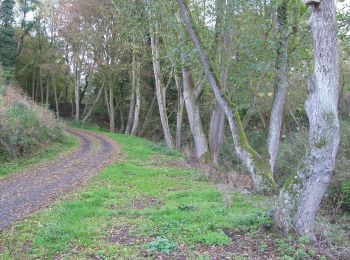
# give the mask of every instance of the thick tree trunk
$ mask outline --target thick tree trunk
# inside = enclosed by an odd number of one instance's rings
[[[83,119],[82,122],[84,122],[91,116],[92,112],[94,109],[102,94],[104,87],[105,86],[102,86],[99,91],[96,98],[93,103],[91,107],[86,115]]]
[[[219,164],[219,156],[220,150],[224,141],[224,131],[225,115],[223,110],[218,102],[215,102],[211,117],[210,127],[209,132],[209,143],[211,155],[212,162],[214,166],[218,166]]]
[[[288,23],[287,18],[288,0],[283,0],[278,7],[277,13],[278,35],[279,38],[278,43],[277,55],[275,69],[275,86],[274,101],[272,109],[270,121],[270,125],[268,137],[268,148],[271,171],[274,172],[275,164],[277,156],[279,149],[281,129],[284,109],[287,96],[288,92],[287,71],[288,53]]]
[[[200,117],[200,113],[199,102],[200,93],[199,89],[195,89],[191,73],[187,67],[183,67],[182,71],[183,77],[183,94],[185,102],[188,117],[193,138],[197,157],[199,161],[206,162],[210,162],[210,156],[207,139],[203,129],[202,122]]]
[[[334,166],[339,143],[339,124],[337,107],[339,94],[339,55],[337,38],[336,9],[334,0],[321,0],[320,5],[311,5],[312,12],[310,22],[314,45],[315,65],[314,74],[310,78],[308,84],[308,96],[305,107],[309,120],[310,125],[309,134],[309,143],[307,152],[298,168],[297,172],[285,186],[281,192],[279,201],[274,218],[276,226],[286,232],[292,229],[298,234],[308,236],[310,239],[315,240],[314,228],[316,215],[319,209],[320,203],[326,189],[329,183]]]
[[[170,130],[169,126],[167,113],[166,108],[165,89],[162,82],[160,63],[159,45],[158,24],[156,21],[156,23],[154,31],[151,24],[150,36],[151,34],[151,44],[153,63],[154,76],[155,78],[156,92],[160,117],[165,139],[167,146],[171,148],[174,147],[173,140]]]
[[[182,89],[179,77],[177,74],[176,70],[174,73],[174,77],[176,85],[178,96],[177,116],[176,135],[176,148],[181,148],[182,138],[182,131],[183,117],[184,105],[184,101]]]
[[[141,87],[141,67],[140,58],[136,51],[134,49],[135,62],[134,67],[135,65],[135,98],[136,98],[133,120],[131,135],[136,135],[138,128],[140,114],[141,106],[141,91],[140,93]]]
[[[177,0],[180,8],[180,13],[185,26],[196,49],[204,69],[205,74],[215,96],[216,100],[223,109],[227,119],[231,132],[236,153],[241,162],[245,165],[252,178],[256,192],[270,192],[275,183],[267,160],[255,152],[249,144],[247,137],[242,126],[241,120],[235,104],[227,100],[226,97],[222,95],[219,82],[217,79],[209,61],[208,57],[201,44],[192,24],[188,9],[183,0]]]
[[[216,14],[217,18],[216,25],[216,34],[217,50],[218,62],[221,71],[220,76],[220,82],[223,88],[222,91],[226,91],[227,86],[228,70],[228,61],[230,56],[230,46],[232,43],[232,24],[229,18],[230,18],[233,12],[233,2],[228,2],[221,0],[216,2]],[[209,145],[211,154],[212,162],[214,166],[219,166],[219,153],[224,141],[225,115],[223,110],[217,101],[216,101],[213,108],[210,125],[209,134]]]

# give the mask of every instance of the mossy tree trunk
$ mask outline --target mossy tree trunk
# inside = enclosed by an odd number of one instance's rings
[[[312,241],[316,239],[314,232],[316,215],[319,209],[321,200],[329,183],[334,166],[339,143],[339,124],[337,106],[338,108],[339,86],[339,54],[337,38],[336,9],[334,0],[321,0],[320,4],[310,6],[312,14],[311,13],[310,24],[313,38],[315,61],[314,75],[310,77],[308,84],[308,97],[305,106],[310,125],[309,134],[309,142],[307,152],[298,168],[296,175],[292,177],[281,192],[278,205],[274,217],[276,227],[286,232],[293,230],[298,234],[308,236]]]
[[[269,192],[275,184],[269,165],[268,160],[256,153],[249,144],[247,137],[244,131],[238,111],[236,106],[233,102],[229,102],[227,98],[221,93],[220,83],[215,74],[210,63],[207,55],[202,46],[195,30],[193,27],[190,15],[187,7],[183,0],[177,0],[180,8],[180,14],[186,29],[197,51],[200,60],[204,69],[205,74],[213,92],[216,100],[222,108],[226,117],[230,128],[234,146],[237,156],[247,169],[251,175],[257,193]]]

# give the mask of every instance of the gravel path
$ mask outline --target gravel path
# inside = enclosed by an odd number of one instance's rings
[[[104,167],[114,161],[116,157],[116,146],[114,142],[105,137],[92,133],[74,129],[66,131],[80,139],[80,146],[74,151],[67,155],[65,155],[50,163],[36,167],[27,170],[0,181],[0,230],[4,229],[12,225],[16,221],[24,218],[30,215],[49,204],[60,196],[72,190],[85,184],[88,179],[99,171]]]

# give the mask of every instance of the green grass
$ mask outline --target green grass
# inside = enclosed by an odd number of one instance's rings
[[[62,154],[67,153],[71,151],[79,145],[79,141],[75,138],[67,134],[64,138],[63,142],[57,143],[52,144],[39,150],[36,154],[31,154],[30,156],[22,158],[17,158],[9,162],[0,162],[1,165],[0,170],[0,180],[5,177],[9,175],[25,169],[32,166],[41,164],[51,160],[55,159]]]
[[[260,225],[268,225],[269,221],[266,212],[253,206],[267,199],[260,196],[232,194],[233,200],[232,207],[225,208],[221,193],[215,190],[210,182],[204,180],[200,171],[187,168],[170,166],[166,163],[171,160],[182,160],[181,153],[147,141],[142,139],[115,134],[104,133],[122,146],[123,160],[106,168],[102,173],[95,177],[84,191],[74,194],[67,195],[64,199],[35,216],[24,221],[1,235],[0,240],[0,259],[25,259],[46,258],[51,259],[55,256],[83,259],[96,257],[104,259],[138,259],[143,258],[141,252],[147,248],[163,251],[172,250],[175,245],[185,244],[190,248],[196,245],[227,245],[231,240],[224,232],[224,228],[257,230]],[[154,242],[127,246],[110,243],[106,239],[110,231],[119,226],[128,226],[136,236],[148,238]],[[132,206],[143,204],[139,207]]]

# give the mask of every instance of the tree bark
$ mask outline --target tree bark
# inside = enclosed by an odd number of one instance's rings
[[[279,201],[274,217],[276,227],[286,232],[293,230],[298,234],[308,236],[311,240],[316,240],[314,232],[316,215],[319,209],[321,200],[329,183],[334,166],[339,143],[339,122],[337,109],[339,94],[339,54],[337,36],[336,9],[334,0],[321,0],[320,4],[310,6],[312,13],[311,12],[310,25],[313,38],[315,62],[314,74],[310,78],[308,84],[308,96],[305,107],[310,122],[308,149],[298,168],[297,172],[286,184],[280,194]]]
[[[113,81],[111,81],[109,85],[109,100],[110,122],[110,130],[111,132],[115,132],[115,118],[114,101],[114,96]]]
[[[231,17],[231,13],[233,13],[233,1],[229,2],[219,0],[216,4],[216,14],[217,18],[216,23],[216,37],[217,49],[218,63],[220,66],[221,73],[220,74],[220,82],[223,88],[222,91],[226,91],[227,86],[228,70],[228,60],[230,56],[230,48],[232,41],[232,24],[229,18]],[[209,144],[211,155],[212,162],[214,166],[219,166],[219,153],[224,141],[225,115],[223,110],[217,101],[216,101],[213,108],[210,125],[209,134]]]
[[[274,101],[271,114],[269,131],[268,138],[268,148],[271,171],[273,174],[277,155],[279,150],[281,130],[283,117],[283,113],[288,92],[287,72],[288,52],[288,23],[287,18],[288,4],[288,0],[283,0],[278,7],[277,14],[278,36],[279,37],[278,42],[277,55],[275,67],[275,86]]]
[[[159,23],[155,22],[155,30],[152,25],[150,26],[151,44],[153,63],[154,76],[155,78],[156,92],[160,117],[166,143],[169,148],[174,147],[173,143],[173,139],[170,131],[167,113],[166,108],[165,89],[162,82],[160,63],[159,44],[159,39],[158,24]]]
[[[242,126],[241,120],[235,104],[227,99],[221,92],[220,84],[212,68],[207,55],[202,46],[192,24],[188,9],[183,0],[177,0],[180,8],[180,13],[185,26],[196,49],[200,60],[203,66],[205,74],[214,94],[216,100],[223,109],[229,125],[236,153],[241,162],[245,165],[252,178],[256,192],[262,193],[265,192],[270,192],[272,187],[275,187],[275,183],[269,167],[268,161],[253,150],[249,143],[246,135]]]
[[[194,84],[190,70],[185,66],[184,66],[182,70],[183,78],[183,93],[188,117],[193,138],[197,157],[198,160],[204,162],[210,162],[210,156],[208,144],[206,136],[204,132],[200,115],[199,100],[200,94],[198,90],[194,88]]]
[[[56,117],[59,118],[59,103],[57,94],[56,81],[56,80],[54,76],[52,76],[53,89],[54,93],[55,102],[56,112]]]
[[[132,125],[134,117],[135,111],[135,100],[136,82],[136,59],[134,51],[133,50],[132,59],[132,63],[131,82],[131,94],[129,110],[128,119],[126,127],[125,134],[131,134]]]
[[[182,138],[182,130],[183,118],[184,104],[184,100],[183,93],[179,77],[176,71],[174,73],[174,77],[178,95],[177,117],[176,134],[176,148],[181,148]]]
[[[135,59],[134,63],[135,69],[135,98],[136,98],[133,120],[131,135],[136,135],[138,128],[140,114],[141,106],[141,91],[140,93],[141,85],[141,67],[140,58],[136,50],[134,48],[134,53]]]

